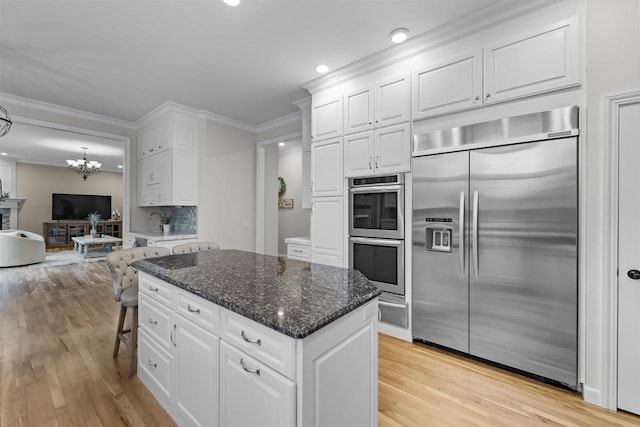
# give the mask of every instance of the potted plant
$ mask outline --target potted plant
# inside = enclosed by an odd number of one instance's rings
[[[170,232],[171,226],[171,222],[173,218],[171,215],[165,214],[161,214],[161,218],[160,218],[164,234]]]
[[[90,236],[95,237],[97,233],[96,227],[98,222],[100,221],[101,217],[100,213],[99,213],[95,211],[90,213],[89,212],[87,219],[89,220],[91,228],[90,232]]]

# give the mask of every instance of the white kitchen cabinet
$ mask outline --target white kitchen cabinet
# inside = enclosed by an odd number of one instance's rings
[[[343,195],[343,180],[344,176],[343,165],[343,158],[342,137],[340,137],[318,142],[313,142],[311,146],[311,175],[312,197]]]
[[[381,127],[409,121],[411,117],[410,86],[410,77],[408,73],[400,76],[384,80],[375,85],[345,94],[344,99],[344,135],[370,130]]]
[[[294,382],[283,376],[241,351],[223,341],[220,350],[220,424],[224,426],[264,426],[283,427],[296,425],[296,387]]]
[[[413,85],[414,91],[412,112],[414,120],[460,110],[468,109],[482,105],[482,48],[471,52],[460,55],[437,64],[418,69],[413,72]]]
[[[146,121],[139,131],[138,144],[138,160],[155,155],[160,152],[174,148],[190,151],[198,151],[198,121],[197,117],[177,111],[164,111]]]
[[[303,151],[302,154],[302,209],[311,209],[311,196],[312,192],[311,179],[311,150],[307,151]]]
[[[311,259],[310,244],[287,243],[287,257],[290,259],[294,259],[302,261],[310,261]]]
[[[344,137],[344,177],[354,177],[380,174],[401,173],[410,171],[410,153],[411,149],[410,132],[410,123],[392,126]]]
[[[215,427],[219,425],[218,403],[219,383],[218,360],[220,338],[179,315],[174,315],[175,365],[175,409],[180,416],[188,420],[191,425]]]
[[[138,160],[138,206],[197,206],[197,177],[198,165],[197,152],[172,149]]]
[[[329,138],[333,138],[342,135],[343,129],[343,120],[342,97],[338,96],[317,102],[313,102],[311,108],[311,133],[313,141],[323,140]]]
[[[312,199],[311,226],[311,261],[315,263],[344,267],[344,246],[345,234],[343,230],[344,219],[344,207],[343,196],[337,197],[320,197]]]
[[[571,18],[546,27],[533,30],[482,46],[475,50],[413,71],[413,95],[412,118],[415,120],[530,96],[580,85],[580,35],[578,25],[578,18]]]
[[[523,97],[574,86],[580,84],[580,35],[578,25],[578,18],[574,17],[547,27],[510,37],[484,47],[484,78],[485,104]]]
[[[197,242],[197,239],[175,239],[171,240],[161,239],[156,240],[148,240],[147,243],[148,246],[160,246],[165,247],[172,250],[174,246],[185,243],[193,243]]]

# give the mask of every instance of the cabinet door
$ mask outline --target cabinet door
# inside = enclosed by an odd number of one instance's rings
[[[376,131],[375,136],[374,150],[375,152],[374,165],[376,174],[382,174],[408,172],[410,171],[410,150],[411,146],[410,131],[410,123],[393,126],[382,129]]]
[[[196,206],[198,198],[198,156],[197,151],[186,151],[174,149],[172,152],[171,178],[172,182],[171,189],[171,197],[170,204],[184,206]]]
[[[365,131],[373,129],[374,115],[374,97],[371,88],[367,88],[349,93],[344,96],[344,135],[348,134]]]
[[[374,158],[374,131],[370,131],[344,137],[344,164],[345,168],[344,173],[344,177],[353,177],[369,175],[373,174]]]
[[[484,75],[485,103],[491,103],[518,98],[573,86],[580,84],[580,37],[577,18],[572,18],[540,30],[504,40],[485,47]]]
[[[342,137],[325,141],[313,143],[311,151],[311,174],[312,196],[330,196],[343,194],[343,178],[344,174],[343,167],[343,158]]]
[[[341,136],[343,129],[342,97],[338,97],[318,103],[314,103],[312,106],[312,138],[315,140],[319,140]]]
[[[410,74],[407,73],[401,76],[383,81],[376,86],[375,97],[375,127],[387,126],[404,122],[409,122],[411,118],[411,105]]]
[[[343,228],[343,220],[344,216],[343,203],[343,197],[323,197],[312,199],[311,228],[311,262],[342,267],[344,266],[344,244],[345,234]]]
[[[138,142],[138,159],[149,157],[169,148],[169,129],[168,122],[164,124],[151,124],[140,128]]]
[[[482,105],[482,49],[462,55],[446,61],[417,70],[413,72],[413,119],[420,119],[450,112],[462,110]]]
[[[224,426],[250,426],[279,427],[294,426],[296,422],[296,384],[245,353],[222,341],[220,347],[220,424]]]
[[[219,426],[218,387],[219,381],[218,372],[219,338],[179,315],[175,315],[174,325],[175,329],[175,401],[177,414],[188,420],[190,424],[200,426]]]
[[[302,154],[302,209],[311,209],[311,151],[303,151]]]
[[[182,114],[174,113],[171,120],[171,147],[185,150],[198,151],[198,119],[196,118],[187,116]]]

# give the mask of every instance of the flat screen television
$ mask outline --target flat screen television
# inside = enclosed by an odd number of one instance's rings
[[[52,193],[52,220],[83,220],[87,219],[88,214],[95,211],[100,213],[102,219],[107,220],[111,218],[111,196],[99,195],[65,194]]]

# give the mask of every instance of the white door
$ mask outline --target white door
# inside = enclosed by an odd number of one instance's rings
[[[640,103],[621,106],[619,113],[619,259],[618,269],[619,275],[618,324],[618,408],[640,415],[640,199],[638,189],[640,178],[640,170],[637,166],[637,161],[640,157]]]

